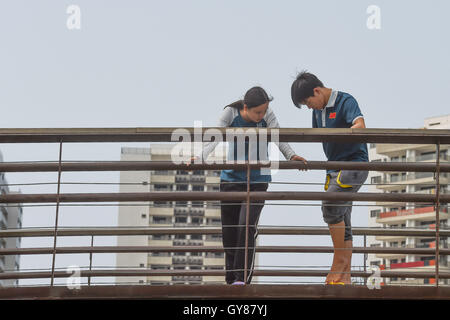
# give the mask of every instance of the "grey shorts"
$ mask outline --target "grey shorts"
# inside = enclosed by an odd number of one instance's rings
[[[346,170],[340,170],[342,171],[328,173],[326,178],[325,187],[326,192],[357,192],[361,187],[361,186],[366,180],[368,176],[368,171]],[[322,203],[323,220],[328,224],[336,224],[344,221],[345,225],[345,234],[344,241],[352,240],[351,221],[352,201],[328,201],[324,200]]]

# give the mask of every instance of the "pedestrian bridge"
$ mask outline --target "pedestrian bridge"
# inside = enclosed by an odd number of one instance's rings
[[[436,146],[436,162],[372,162],[366,163],[310,161],[306,164],[296,161],[281,161],[277,164],[280,170],[299,169],[318,170],[333,169],[366,170],[389,172],[426,172],[435,174],[436,193],[353,193],[295,192],[183,192],[105,193],[60,193],[61,173],[66,172],[180,170],[216,170],[233,168],[247,171],[249,177],[250,169],[271,166],[266,163],[184,164],[159,161],[68,161],[62,161],[63,144],[69,143],[112,142],[171,142],[172,134],[177,128],[118,128],[72,129],[0,129],[0,143],[59,143],[59,158],[52,162],[0,162],[0,172],[58,172],[57,192],[53,194],[0,194],[0,203],[4,206],[28,204],[51,204],[56,210],[56,220],[53,228],[33,228],[0,230],[0,238],[53,237],[54,243],[53,247],[35,248],[0,248],[0,256],[17,255],[52,255],[52,268],[44,271],[5,271],[0,273],[0,280],[23,279],[50,279],[49,286],[24,286],[0,288],[0,299],[187,299],[422,299],[450,299],[450,288],[447,284],[450,277],[446,257],[450,252],[445,238],[450,237],[450,229],[437,223],[433,228],[353,228],[354,236],[388,236],[435,237],[435,247],[372,247],[364,246],[351,248],[354,254],[392,254],[427,255],[434,258],[428,268],[417,270],[380,270],[379,279],[392,278],[429,279],[433,285],[382,285],[378,288],[371,288],[373,272],[365,265],[362,271],[352,271],[352,276],[364,279],[363,283],[350,285],[296,284],[255,284],[240,286],[229,286],[221,284],[163,285],[136,284],[132,285],[91,285],[90,277],[224,276],[224,270],[155,270],[138,268],[122,269],[99,269],[91,267],[80,271],[80,277],[89,278],[88,284],[75,289],[54,284],[55,278],[67,278],[72,274],[55,269],[55,256],[63,254],[89,254],[92,263],[92,255],[102,253],[171,252],[224,252],[221,246],[94,246],[94,237],[113,236],[192,234],[221,234],[221,229],[217,227],[180,227],[166,228],[136,227],[124,228],[100,226],[96,227],[65,228],[58,225],[59,207],[65,203],[85,203],[92,204],[108,202],[199,201],[235,200],[249,203],[253,200],[303,200],[318,201],[325,200],[389,202],[416,204],[432,208],[437,222],[448,210],[449,194],[441,193],[440,175],[450,173],[450,162],[440,160],[440,146],[450,144],[450,132],[446,130],[373,129],[277,129],[276,138],[282,142],[353,142],[427,144]],[[259,228],[259,234],[284,235],[329,235],[326,227],[266,227]],[[257,246],[256,252],[303,253],[333,253],[333,247],[305,246]],[[325,277],[329,270],[265,270],[255,270],[254,276]],[[92,236],[91,246],[79,247],[56,246],[56,238],[64,236]],[[199,133],[195,128],[186,128],[193,141],[202,137],[205,129]],[[224,128],[216,128],[225,138],[227,133]],[[275,132],[272,128],[269,132],[269,141],[275,141],[270,134]]]

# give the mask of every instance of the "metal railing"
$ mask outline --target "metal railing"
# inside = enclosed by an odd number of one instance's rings
[[[52,248],[32,248],[0,249],[0,255],[23,255],[52,254],[52,272],[0,272],[0,279],[50,278],[53,287],[55,278],[68,277],[68,273],[55,270],[55,258],[56,254],[90,253],[90,269],[81,271],[80,277],[133,276],[170,276],[175,277],[224,276],[225,270],[146,270],[138,269],[92,270],[92,255],[99,253],[113,253],[152,252],[156,253],[197,252],[222,253],[224,247],[198,246],[163,247],[145,246],[94,246],[94,237],[103,236],[188,234],[201,234],[212,235],[221,233],[221,227],[135,228],[61,228],[58,225],[59,209],[63,203],[71,203],[179,201],[218,201],[222,200],[247,201],[247,219],[250,202],[254,200],[307,200],[374,201],[430,204],[435,207],[436,220],[439,221],[440,204],[449,203],[450,195],[440,193],[439,175],[450,171],[450,163],[440,163],[440,157],[436,157],[436,163],[382,162],[338,162],[308,161],[308,165],[295,161],[281,161],[278,169],[304,169],[313,170],[336,169],[385,171],[431,172],[435,174],[437,194],[413,194],[306,192],[254,192],[249,190],[249,174],[251,169],[267,167],[271,164],[252,163],[198,164],[175,164],[171,162],[145,161],[126,162],[122,161],[66,162],[62,161],[63,144],[75,142],[169,142],[174,128],[141,128],[75,129],[0,129],[0,143],[59,143],[59,162],[27,162],[0,163],[0,172],[58,172],[57,194],[0,194],[0,203],[7,205],[33,203],[54,203],[56,207],[55,228],[40,228],[17,230],[0,230],[0,237],[36,237],[51,236],[55,240]],[[247,171],[247,192],[183,192],[109,193],[60,193],[62,172],[93,171],[214,170],[234,169]],[[279,141],[294,142],[357,142],[427,144],[436,144],[436,154],[440,154],[441,144],[450,144],[450,133],[446,130],[358,129],[287,129],[276,130]],[[353,235],[372,236],[435,236],[436,248],[401,248],[367,247],[365,238],[363,247],[353,247],[352,252],[359,254],[417,254],[435,256],[435,271],[410,272],[387,270],[381,271],[381,277],[434,278],[437,287],[440,279],[450,279],[450,273],[439,271],[439,257],[450,253],[449,249],[440,247],[440,237],[450,237],[450,230],[442,230],[437,223],[435,230],[409,229],[353,228]],[[333,253],[333,247],[303,246],[257,246],[255,252],[300,253]],[[328,228],[297,227],[285,228],[261,227],[258,234],[307,235],[329,235]],[[255,270],[254,276],[272,276],[319,277],[328,275],[329,270]],[[92,236],[91,246],[81,247],[56,247],[56,238],[62,236]],[[185,128],[190,132],[192,141],[201,137],[208,128],[204,128],[200,133],[193,128]],[[364,271],[352,271],[352,276],[366,278],[371,275],[364,265]],[[225,139],[226,133],[224,127],[219,129]],[[249,248],[247,238],[245,249],[247,255]],[[274,129],[269,130],[269,142]],[[248,235],[248,218],[245,226]],[[246,264],[243,271],[249,272]]]

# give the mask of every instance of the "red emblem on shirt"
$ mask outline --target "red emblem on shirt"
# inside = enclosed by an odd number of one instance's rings
[[[336,117],[336,112],[331,113],[329,115],[329,119],[335,119]]]

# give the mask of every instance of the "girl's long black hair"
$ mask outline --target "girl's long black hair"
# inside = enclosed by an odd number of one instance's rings
[[[269,96],[263,88],[257,86],[248,90],[245,95],[243,100],[239,100],[232,103],[224,107],[231,107],[239,109],[243,109],[245,103],[249,109],[263,104],[267,102],[273,101],[273,97],[269,97]]]

